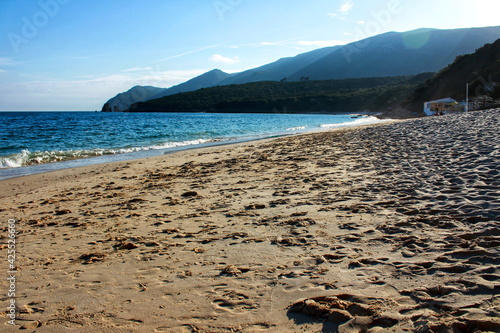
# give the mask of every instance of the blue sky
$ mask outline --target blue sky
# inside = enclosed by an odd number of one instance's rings
[[[292,56],[323,47],[344,44],[388,31],[407,31],[423,27],[446,29],[500,25],[498,0],[314,0],[308,1],[286,0],[143,0],[0,0],[0,111],[85,111],[99,109],[109,98],[136,85],[151,85],[168,88],[215,68],[230,72],[237,72],[272,62],[282,57]]]

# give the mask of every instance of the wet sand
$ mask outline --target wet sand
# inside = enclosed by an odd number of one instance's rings
[[[0,181],[0,218],[2,222],[2,272],[7,272],[7,219],[17,220],[16,328],[9,325],[4,311],[0,331],[27,330],[37,332],[366,332],[392,331],[447,332],[500,331],[500,109],[436,117],[181,152],[166,156],[80,168]],[[8,291],[8,282],[2,278],[0,288]],[[6,307],[9,299],[3,291],[2,302]]]

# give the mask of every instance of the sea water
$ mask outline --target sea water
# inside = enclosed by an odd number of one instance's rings
[[[178,150],[237,141],[249,140],[294,134],[334,127],[338,127],[379,122],[378,118],[367,116],[303,114],[226,114],[204,113],[112,113],[90,112],[0,112],[0,179],[79,166],[158,155]]]

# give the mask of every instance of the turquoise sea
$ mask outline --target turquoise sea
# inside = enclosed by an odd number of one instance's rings
[[[113,113],[89,112],[0,112],[0,179],[72,167],[159,155],[182,149],[239,141],[287,135],[329,128],[379,122],[376,118],[368,116],[338,115],[238,114],[192,113]]]

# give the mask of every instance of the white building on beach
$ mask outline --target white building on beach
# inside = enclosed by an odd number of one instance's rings
[[[424,104],[424,111],[427,116],[439,115],[448,113],[465,111],[465,103],[460,103],[453,99],[449,97],[442,99],[426,102]]]

